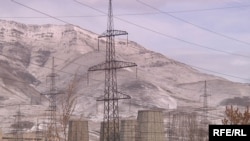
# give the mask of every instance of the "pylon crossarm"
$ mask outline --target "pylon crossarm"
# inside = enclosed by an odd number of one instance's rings
[[[127,99],[131,99],[131,96],[128,95],[121,92],[116,92],[118,93],[118,97],[114,98],[107,98],[101,97],[96,100],[97,101],[109,101],[118,100]]]
[[[122,92],[118,92],[119,96],[118,94],[119,98],[120,99],[131,99],[131,96],[123,93]]]
[[[135,67],[138,65],[135,63],[130,62],[118,61],[114,60],[110,62],[105,62],[91,67],[87,70],[90,71],[98,71],[107,70],[116,69],[120,69],[130,67]]]
[[[108,37],[115,36],[128,35],[128,32],[120,30],[108,30],[106,31],[99,36],[97,37],[99,38]]]
[[[52,91],[48,91],[48,92],[41,93],[41,95],[51,95],[49,96],[53,95],[56,96],[54,95],[65,94],[64,92],[54,91],[50,92]]]

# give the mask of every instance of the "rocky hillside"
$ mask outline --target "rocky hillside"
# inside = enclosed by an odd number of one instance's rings
[[[105,41],[100,40],[100,49],[98,52],[97,34],[72,25],[27,25],[11,21],[6,21],[0,20],[0,101],[1,105],[0,112],[1,123],[3,130],[8,130],[14,119],[13,115],[17,112],[17,104],[21,104],[21,109],[25,116],[23,120],[35,123],[36,119],[42,117],[44,111],[48,105],[46,97],[39,95],[48,90],[47,83],[47,75],[51,72],[52,60],[53,55],[55,59],[55,70],[59,77],[56,82],[58,89],[65,89],[76,73],[77,77],[82,80],[77,95],[77,106],[74,115],[79,115],[94,122],[98,122],[102,120],[102,103],[95,100],[103,95],[104,83],[104,72],[94,72],[87,74],[88,68],[104,61],[105,55]],[[234,83],[222,78],[202,73],[189,66],[171,59],[161,54],[149,50],[132,41],[128,41],[120,39],[116,41],[116,54],[117,60],[134,62],[139,66],[136,68],[129,68],[118,70],[118,87],[120,91],[131,96],[133,99],[120,101],[120,114],[122,118],[135,117],[138,110],[145,109],[187,109],[196,111],[200,111],[203,103],[204,85],[204,81],[207,80],[207,91],[211,96],[208,97],[208,102],[213,112],[211,120],[220,119],[221,110],[227,105],[232,104],[244,106],[248,104],[250,87],[248,84]],[[31,129],[32,125],[28,129]]]

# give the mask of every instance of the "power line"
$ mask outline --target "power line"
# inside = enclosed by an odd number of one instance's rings
[[[217,49],[207,46],[192,42],[176,37],[163,33],[147,27],[131,22],[114,16],[114,18],[118,19],[119,20],[134,26],[140,28],[154,33],[162,36],[165,37],[181,42],[194,46],[201,48],[205,48],[216,52],[220,52],[226,54],[234,55],[235,56],[244,57],[249,59],[250,57],[250,56],[240,54],[236,53],[228,52],[230,51],[225,51]],[[102,13],[106,14],[106,13],[100,10],[89,5],[83,3],[76,0],[73,0],[78,3],[79,3],[79,4],[94,10],[99,12]]]
[[[69,23],[56,17],[50,15],[44,12],[40,11],[36,9],[23,4],[18,2],[14,0],[10,0],[13,2],[24,7],[34,11],[40,13],[49,17],[57,20],[67,24],[72,24],[70,23]]]
[[[195,9],[187,10],[173,11],[169,11],[166,13],[182,13],[197,12],[211,11],[218,10],[232,9],[237,8],[245,8],[250,7],[250,5],[238,5],[240,6],[236,6],[224,7],[211,8],[201,9]]]
[[[114,18],[115,18],[126,23],[130,24],[145,30],[150,31],[154,33],[162,36],[165,37],[172,39],[192,45],[201,48],[205,48],[214,51],[232,55],[237,56],[248,58],[250,58],[250,56],[240,54],[236,53],[228,52],[230,51],[225,51],[217,49],[207,46],[199,44],[192,42],[179,38],[169,35],[166,34],[152,29],[144,26],[142,26],[120,18],[114,16]],[[67,24],[72,24],[60,19],[43,12],[28,6],[21,3],[17,2],[14,0],[11,1],[25,7],[34,11],[42,14],[52,18],[58,20]],[[94,10],[107,15],[107,13],[102,11],[98,9],[83,3],[76,0],[73,0],[78,3],[80,3],[79,4]]]
[[[199,9],[184,10],[174,11],[169,11],[155,12],[151,12],[133,13],[128,13],[114,14],[114,16],[132,16],[149,15],[162,14],[162,12],[167,13],[182,13],[197,12],[210,11],[219,10],[232,9],[239,8],[250,7],[250,5],[240,5],[240,6],[222,7],[213,8]],[[64,15],[58,16],[60,15],[55,16],[55,15],[51,17],[33,16],[12,16],[0,17],[1,18],[13,18],[20,19],[24,18],[29,19],[39,19],[45,18],[43,19],[55,17],[56,18],[89,18],[102,17],[106,17],[106,15],[102,14],[104,15]]]
[[[250,45],[250,43],[248,42],[243,41],[229,36],[217,32],[206,28],[193,23],[178,17],[171,14],[167,12],[165,12],[161,10],[146,3],[139,0],[135,0],[139,3],[145,6],[150,7],[150,8],[155,10],[161,13],[171,17],[180,21],[186,23],[195,27],[203,30],[214,34],[225,38],[231,40],[235,41],[248,45]]]
[[[123,19],[116,17],[114,18],[118,18],[117,19],[127,23],[133,25],[142,29],[147,30],[152,32],[163,36],[169,38],[176,40],[192,45],[203,48],[206,48],[215,51],[233,55],[248,58],[250,58],[250,56],[243,55],[235,53],[233,53],[221,50],[216,49],[206,46],[198,44],[184,40],[179,38],[162,33],[146,27],[139,25]],[[11,1],[27,8],[42,14],[54,19],[58,20],[65,23],[70,24],[70,23],[64,21],[48,14],[40,11],[28,6],[17,2],[13,0]],[[83,3],[76,0],[73,0],[78,3],[80,3],[79,4],[94,10],[106,15],[107,15],[107,13],[102,11],[98,9]],[[215,73],[216,73],[227,76],[240,79],[250,81],[247,79],[235,76],[222,73],[209,70],[205,69],[202,70],[204,70],[209,71]],[[202,69],[202,68],[193,66],[193,67]],[[64,71],[58,70],[62,72]]]
[[[118,19],[119,20],[129,24],[140,28],[154,33],[162,36],[165,37],[172,39],[192,45],[201,48],[205,48],[214,51],[232,55],[237,56],[248,58],[250,58],[250,56],[240,54],[236,53],[228,52],[230,51],[225,51],[217,49],[207,46],[199,44],[192,42],[179,38],[169,35],[166,34],[152,29],[141,25],[137,24],[131,22],[114,16],[114,18]],[[45,15],[54,19],[58,20],[67,24],[71,24],[58,18],[52,16],[46,13],[40,11],[28,6],[21,3],[15,2],[17,1],[12,0],[13,2],[25,7],[34,11]],[[107,13],[102,11],[98,9],[83,3],[76,0],[73,0],[77,3],[79,3],[79,4],[94,10],[107,15]]]
[[[210,72],[222,75],[233,78],[235,78],[246,81],[250,81],[249,79],[242,78],[242,77],[232,75],[219,72],[210,70],[200,67],[194,66],[195,65],[186,64],[194,68],[202,70],[209,72]],[[26,82],[19,80],[9,78],[2,76],[0,76],[1,78],[12,81],[20,83],[23,83],[29,85],[29,84],[30,83]],[[87,78],[87,76],[85,76],[78,74],[68,72],[57,69],[54,70],[60,72],[67,74],[74,75],[76,75]],[[177,88],[193,91],[197,91],[197,89],[195,89],[180,87],[176,86]],[[92,78],[88,78],[88,79],[98,82],[103,82],[103,80],[99,80]],[[50,67],[46,67],[44,66],[45,69],[51,69]],[[89,85],[86,87],[90,87],[94,85],[94,84],[93,85]],[[48,88],[44,86],[43,86],[39,86],[41,87]],[[143,71],[142,69],[138,68],[139,70]],[[34,64],[32,65],[36,65],[38,66],[40,65]],[[62,59],[61,58],[59,59],[64,60],[66,59]],[[123,76],[127,77],[128,76],[122,75]]]
[[[250,79],[246,79],[241,77],[227,74],[219,72],[214,71],[199,67],[193,65],[187,64],[188,65],[194,68],[196,68],[202,70],[203,70],[214,73],[226,76],[239,79],[247,81],[250,81]],[[14,79],[9,78],[2,76],[0,76],[1,78],[17,82],[22,83],[30,84],[27,82],[21,81]],[[61,72],[67,74],[74,75],[76,74],[64,71],[57,69],[55,69],[56,71]],[[94,78],[88,78],[94,81],[103,82],[102,80],[92,79]],[[52,69],[49,67],[44,67],[46,66],[42,67],[46,69]],[[83,75],[78,74],[76,75],[81,76],[85,77]],[[143,71],[142,69],[138,68],[139,70]],[[38,66],[40,65],[34,64],[32,65],[36,65]],[[123,76],[127,77],[128,76],[122,75]],[[86,75],[85,78],[87,78]]]
[[[83,74],[78,74],[77,72],[77,74],[61,70],[62,69],[55,69],[55,71],[60,72],[66,74],[75,75],[87,78],[87,76],[83,76]],[[23,81],[9,78],[2,76],[0,76],[0,77],[5,79],[8,80],[17,82],[21,83],[30,84],[27,82]],[[20,62],[24,62],[28,63],[28,61],[24,61],[14,57],[1,54],[0,55],[1,56],[5,56],[3,57],[9,58],[20,61]],[[89,67],[89,66],[73,62],[70,63],[75,64],[79,66],[79,67],[82,66]],[[35,63],[29,62],[30,65],[33,65],[41,68],[41,66],[40,65]],[[56,57],[53,57],[59,60],[61,60],[68,61],[68,60]],[[96,81],[103,82],[103,81],[91,78],[88,78],[94,81]],[[42,68],[51,70],[51,67],[49,67],[43,66]]]
[[[241,8],[245,8],[250,7],[250,5],[240,5],[238,6],[221,7],[210,8],[200,9],[181,10],[170,11],[166,11],[166,13],[181,13],[198,12],[210,11],[221,10],[230,9]],[[51,15],[48,17],[32,16],[31,17],[27,16],[28,17],[23,16],[13,17],[0,17],[1,18],[75,18],[90,17],[102,17],[107,15],[77,15],[79,16],[73,15],[56,16],[51,16]],[[113,16],[130,16],[147,15],[159,14],[162,12],[144,12],[140,13],[126,13],[116,14]],[[43,13],[48,16],[47,13],[45,13],[33,8],[33,9],[42,14]],[[28,8],[28,6],[26,5],[24,6],[23,4],[24,7]]]
[[[223,73],[216,71],[211,70],[197,66],[185,63],[187,65],[200,70],[207,71],[208,72],[217,74],[229,77],[239,79],[239,80],[250,81],[250,79],[248,79],[238,76],[229,74]],[[144,71],[142,69],[138,68],[138,70]],[[132,48],[136,49],[138,48],[135,48],[131,46]],[[126,77],[128,76],[122,75],[120,75]],[[65,59],[60,59],[63,60]],[[133,53],[132,55],[134,55]]]
[[[194,68],[195,68],[209,72],[218,74],[233,78],[239,79],[243,80],[248,81],[250,82],[250,79],[243,78],[238,76],[227,74],[215,71],[210,70],[203,68],[188,64],[190,66]]]
[[[51,17],[37,16],[10,16],[6,17],[0,17],[0,18],[4,18],[8,19],[12,18],[19,19],[46,19],[50,18],[54,19]],[[69,16],[65,15],[66,16],[54,16],[52,17],[59,18],[87,18],[98,17],[102,17],[106,15],[99,15],[93,16],[89,15],[88,17],[88,15],[84,16],[83,15],[81,16],[67,15]]]
[[[238,6],[222,7],[211,8],[199,9],[182,10],[170,11],[162,11],[165,13],[182,13],[199,12],[210,11],[221,10],[230,9],[241,8],[245,8],[250,7],[250,5],[240,5]],[[106,15],[102,14],[104,15],[68,15],[54,16],[52,17],[59,18],[83,18],[102,17],[106,17]],[[161,14],[161,12],[144,12],[140,13],[128,13],[114,14],[114,16],[131,16],[148,15]],[[25,18],[29,19],[35,18],[33,19],[40,18],[53,18],[51,17],[33,16],[8,16],[6,17],[0,17],[1,18]]]
[[[11,56],[11,57],[6,55],[0,54],[2,56],[16,60],[23,62],[29,63],[27,62],[29,61],[24,61],[17,58]],[[68,73],[68,72],[57,69],[58,73],[59,72],[70,74],[71,74],[75,75],[72,73]],[[40,65],[35,63],[29,62],[30,65],[33,65],[41,67]],[[43,66],[43,68],[47,69],[51,69],[51,67],[49,67]],[[55,68],[55,70],[56,70],[56,69]]]
[[[56,17],[54,18],[91,18],[102,17],[106,17],[106,15],[102,14],[104,15],[77,15],[79,16],[73,15],[65,15],[48,17],[40,16],[12,16],[0,17],[1,18],[9,18],[24,19],[41,19],[45,18],[44,19]],[[136,16],[145,15],[149,15],[162,14],[158,12],[146,12],[144,13],[127,13],[117,14],[114,16]]]

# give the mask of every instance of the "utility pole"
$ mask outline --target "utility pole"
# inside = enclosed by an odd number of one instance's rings
[[[41,130],[39,128],[39,121],[37,118],[36,129],[36,136],[35,141],[37,141],[42,140],[43,136],[41,135],[43,135]]]
[[[21,122],[21,117],[25,116],[21,114],[21,112],[20,105],[17,106],[19,106],[18,109],[17,113],[18,114],[14,115],[15,119],[15,124],[13,125],[15,125],[14,129],[15,127],[14,133],[14,137],[15,141],[23,141],[23,135],[22,131],[23,133],[23,128]]]
[[[204,94],[200,96],[203,97],[203,108],[202,106],[203,112],[203,117],[201,122],[204,124],[207,124],[205,125],[209,124],[208,117],[208,97],[211,96],[211,95],[207,93],[207,81],[205,81],[204,84]]]
[[[208,139],[208,126],[209,122],[208,117],[208,107],[209,109],[208,102],[208,97],[211,96],[211,95],[207,93],[207,81],[205,81],[204,84],[204,94],[200,96],[203,97],[203,106],[202,108],[203,112],[201,122],[201,126],[202,126],[200,130],[199,137],[200,135],[201,139],[207,141]]]
[[[48,120],[46,137],[48,141],[53,141],[57,140],[58,136],[57,127],[56,109],[57,111],[56,96],[59,94],[63,94],[59,92],[58,91],[56,87],[56,77],[59,76],[55,73],[54,64],[54,56],[52,59],[52,65],[51,72],[47,77],[49,78],[50,84],[49,91],[43,94],[44,95],[48,95],[49,101],[49,109],[47,111],[49,112],[47,120]]]
[[[107,28],[106,32],[97,37],[99,38],[97,39],[106,37],[106,58],[105,62],[91,67],[87,70],[90,71],[105,71],[105,81],[104,96],[102,99],[98,99],[98,101],[102,101],[104,102],[104,106],[103,129],[103,135],[99,138],[101,138],[101,141],[118,141],[120,140],[119,133],[119,114],[118,101],[121,99],[128,99],[131,97],[122,93],[118,91],[117,84],[117,70],[120,69],[130,67],[134,67],[138,66],[136,64],[131,62],[117,61],[115,58],[115,36],[125,35],[129,35],[126,31],[114,30],[113,13],[112,4],[112,0],[109,0],[108,17]]]

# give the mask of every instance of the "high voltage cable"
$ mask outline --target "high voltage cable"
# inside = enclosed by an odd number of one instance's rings
[[[240,77],[227,74],[214,71],[213,71],[199,67],[191,65],[190,66],[201,70],[205,70],[206,71],[215,73],[223,75],[230,77],[236,78],[238,79],[250,81],[249,79],[242,78]],[[67,74],[80,76],[86,78],[88,77],[86,75],[85,77],[83,73],[82,75],[77,73],[77,74],[61,70],[57,69],[54,70],[60,72]],[[0,76],[4,79],[17,82],[21,83],[30,84],[30,83],[14,79],[8,78],[2,76]],[[186,88],[175,86],[176,87],[182,89],[183,89],[194,91],[198,91],[195,89]],[[88,79],[98,82],[103,82],[102,80],[92,79],[94,78],[88,78]],[[40,67],[39,65],[34,63],[30,63],[31,65],[35,65],[39,67]],[[44,66],[43,68],[51,70],[51,67],[46,67]],[[57,57],[57,59],[64,60],[66,59],[62,59]],[[13,59],[18,59],[16,58],[10,57]],[[139,70],[143,71],[142,69],[138,68]],[[1,55],[7,57],[9,56],[3,55]],[[45,85],[44,88],[46,88]],[[121,75],[124,76],[126,75]],[[91,85],[92,86],[95,84]],[[83,66],[82,64],[81,66]],[[88,87],[90,87],[89,85]]]
[[[20,61],[21,62],[29,63],[30,65],[34,65],[41,68],[41,66],[38,64],[27,61],[24,61],[14,57],[1,54],[0,55],[1,56],[5,56],[3,57],[9,58]],[[84,74],[73,73],[61,70],[62,69],[55,69],[55,71],[67,74],[80,76],[83,77],[87,78],[87,76],[83,76]],[[1,76],[3,78],[9,80],[13,80],[17,82],[29,84],[28,82],[21,81],[9,78],[8,78]],[[78,63],[73,63],[75,62],[71,63],[77,65],[80,67],[80,66],[84,66],[88,67],[90,66],[80,64]],[[69,61],[70,60],[62,59],[57,57],[53,57],[59,60]],[[51,70],[51,67],[49,67],[43,66],[42,68],[48,69]],[[90,78],[89,79],[96,81],[103,82],[100,80],[98,80]]]
[[[88,77],[83,75],[85,74],[73,73],[69,72],[61,70],[62,69],[55,69],[55,71],[60,72],[66,74],[81,76],[82,77],[86,78]],[[7,80],[14,81],[20,83],[30,84],[30,83],[23,81],[9,78],[2,76],[0,76],[2,78]],[[23,62],[26,62],[24,61],[23,61],[17,58],[11,57],[4,55],[1,54],[1,56],[2,56],[13,59]],[[102,80],[92,79],[94,78],[87,78],[94,81],[103,82]],[[31,62],[28,64],[33,65],[34,65],[41,68],[40,65],[39,65],[35,63],[31,63]],[[51,67],[49,67],[43,66],[42,68],[51,70]],[[76,64],[80,66],[87,66],[85,65],[81,65],[77,63],[73,63],[71,64]],[[67,61],[67,60],[56,57],[53,57],[61,60],[63,60]]]
[[[223,53],[232,55],[237,56],[248,58],[250,58],[250,56],[240,54],[236,53],[232,53],[230,52],[217,49],[207,46],[199,44],[184,40],[184,39],[179,38],[169,35],[166,34],[152,29],[141,25],[137,24],[134,23],[117,17],[114,17],[117,19],[124,22],[135,26],[145,30],[150,31],[159,35],[182,42],[201,48],[205,48],[210,50]],[[58,20],[67,24],[72,24],[60,19],[43,12],[35,9],[26,5],[23,4],[15,1],[16,0],[10,0],[13,2],[17,4],[25,7],[39,13],[43,14],[52,18]],[[104,12],[98,9],[83,3],[76,0],[73,0],[77,3],[79,3],[79,4],[94,10],[99,12],[103,14],[106,14],[106,12]]]
[[[233,38],[228,36],[211,30],[200,26],[192,23],[183,19],[180,18],[172,15],[168,13],[177,13],[175,12],[165,12],[160,10],[145,3],[140,1],[141,0],[135,0],[138,2],[159,12],[160,13],[167,14],[165,15],[171,16],[171,17],[181,21],[187,23],[196,27],[212,33],[223,37],[228,39],[243,43],[249,45],[250,45],[250,43],[236,39],[237,38]],[[69,23],[54,16],[52,16],[48,14],[33,8],[23,4],[15,1],[16,0],[11,0],[11,1],[27,8],[37,12],[45,15],[51,18],[58,20],[67,24],[72,24],[70,23]],[[235,53],[233,54],[229,52],[225,52],[224,50],[224,53],[229,53],[233,55],[237,55],[244,56],[240,54],[235,54]],[[97,11],[107,14],[106,13],[100,10]],[[75,1],[82,4],[82,3],[76,0],[73,1]],[[250,5],[245,5],[247,6],[243,6],[243,7],[247,7]],[[220,51],[218,50],[217,50],[213,49],[214,51]],[[211,47],[206,49],[212,49]],[[229,8],[234,8],[232,7],[226,7]],[[136,14],[130,14],[133,15],[138,15]],[[142,13],[140,14],[144,14],[146,13]],[[120,17],[119,19],[121,20]],[[220,9],[222,9],[221,7]],[[148,14],[147,12],[146,14]],[[128,13],[127,15],[129,15]],[[182,41],[184,41],[183,39]],[[249,56],[248,57],[249,59]]]
[[[235,78],[239,79],[246,80],[250,81],[249,79],[246,79],[239,77],[226,74],[213,71],[205,69],[200,67],[192,66],[192,67],[203,70],[211,72],[216,73],[223,75],[224,75]],[[8,78],[1,76],[0,76],[1,78],[12,81],[20,83],[23,83],[29,85],[30,83],[14,79]],[[67,74],[80,76],[84,77],[83,75],[72,73],[56,69],[54,70],[57,71]],[[197,91],[197,89],[186,88],[182,87],[174,86],[174,87],[187,90],[193,91]],[[99,82],[103,82],[102,80],[92,79],[94,78],[88,78],[88,79]],[[90,85],[87,85],[87,87],[90,87],[96,85],[94,84]],[[46,69],[52,69],[49,67],[43,67]],[[39,86],[41,87],[48,88],[45,86]],[[38,66],[40,65],[34,64],[32,65],[36,65]],[[138,69],[142,71],[144,70],[140,69]],[[87,78],[86,75],[85,78]]]
[[[167,13],[181,13],[198,12],[208,11],[221,10],[230,9],[239,8],[250,7],[250,5],[238,5],[240,6],[223,7],[212,8],[200,9],[183,10],[175,11],[162,11],[162,12]],[[85,18],[91,17],[89,18],[94,17],[103,17],[105,16],[106,18],[106,15],[77,15],[79,16],[73,15],[65,15],[63,16],[53,16],[53,17],[58,18],[83,18],[87,17]],[[145,13],[126,13],[116,14],[113,16],[130,16],[131,14],[131,16],[148,15],[161,14],[161,12],[143,12]],[[35,18],[52,18],[52,17],[48,17],[32,16],[10,16],[6,17],[0,17],[1,18],[32,18],[30,19]]]
[[[238,6],[224,7],[211,8],[201,9],[195,9],[187,10],[173,11],[165,11],[168,13],[182,13],[197,12],[212,11],[217,10],[221,10],[230,9],[239,8],[250,7],[250,5],[240,5]]]
[[[33,19],[39,18],[37,19],[42,18],[40,19],[45,18],[53,18],[51,17],[60,18],[91,18],[102,17],[106,17],[106,15],[102,14],[104,15],[81,15],[77,16],[73,15],[55,16],[50,17],[34,16],[14,16],[0,17],[1,18],[25,18],[29,19],[30,17],[30,19],[35,18]],[[162,14],[158,12],[146,12],[144,13],[131,13],[117,14],[114,16],[134,16],[145,15],[149,15]]]
[[[117,19],[130,24],[135,26],[152,32],[163,36],[166,37],[180,41],[188,44],[203,48],[206,48],[215,51],[220,52],[237,56],[243,57],[250,58],[250,56],[243,55],[220,50],[205,46],[191,42],[175,37],[162,33],[146,27],[136,24],[120,18],[116,17],[115,18]],[[28,6],[21,3],[14,1],[16,0],[11,0],[11,1],[27,8],[37,12],[43,14],[52,18],[68,24],[71,24],[67,22],[50,15],[46,13],[40,11]],[[76,0],[73,0],[76,2],[84,6],[99,12],[105,14],[107,13],[105,12],[104,12],[96,8],[95,8],[83,3]],[[250,80],[246,79],[240,77],[229,75],[223,73],[212,71],[206,69],[202,69],[204,70],[219,74],[221,74],[227,76],[249,81]],[[199,68],[201,69],[203,68],[197,67],[195,68]]]
[[[250,79],[248,79],[237,76],[227,74],[214,71],[206,69],[199,67],[191,65],[189,66],[202,70],[214,73],[226,76],[233,78],[241,79],[242,80],[249,81],[250,83]],[[188,65],[189,65],[189,64],[188,63]]]
[[[0,56],[2,56],[16,60],[21,61],[19,62],[24,62],[28,63],[28,61],[24,61],[17,58],[11,56],[11,57],[6,55],[0,54]],[[29,64],[34,65],[40,67],[42,67],[40,65],[35,63],[29,62]],[[57,69],[58,72],[66,73],[71,74],[73,73],[70,73]],[[42,66],[44,67],[42,68],[50,69],[51,71],[51,67]]]
[[[49,17],[57,20],[67,24],[72,24],[70,23],[69,23],[56,17],[50,15],[44,12],[40,11],[36,9],[23,4],[18,2],[14,0],[10,0],[13,2],[17,4],[32,10],[47,16]]]
[[[241,77],[232,75],[219,72],[215,71],[214,71],[200,67],[194,66],[195,65],[185,64],[190,66],[191,66],[191,67],[206,71],[218,74],[226,76],[233,78],[235,78],[243,80],[250,81],[250,79],[246,79]],[[81,66],[86,66],[88,65],[84,65],[72,62],[75,64]],[[67,60],[56,57],[54,57],[60,60],[62,60],[67,61]],[[138,68],[138,70],[144,71],[142,69]]]
[[[228,54],[236,56],[244,57],[250,59],[250,56],[240,54],[236,53],[232,53],[230,52],[217,49],[207,46],[192,42],[176,37],[160,32],[155,30],[138,24],[122,19],[118,17],[113,17],[119,20],[129,24],[140,28],[145,30],[150,31],[154,33],[162,36],[165,37],[172,39],[188,44],[201,48],[205,48],[213,51],[220,52],[226,54]],[[89,5],[83,3],[76,0],[73,0],[76,2],[84,6],[99,12],[102,13],[106,14],[106,13],[100,10]]]
[[[165,12],[157,8],[150,5],[139,0],[136,0],[137,2],[141,4],[157,11],[161,13],[171,17],[180,21],[186,23],[195,27],[201,29],[205,31],[207,31],[216,35],[226,38],[230,40],[236,41],[247,45],[250,45],[250,43],[248,42],[243,41],[229,36],[222,34],[212,30],[206,28],[193,23],[178,17],[171,14],[167,12]]]

